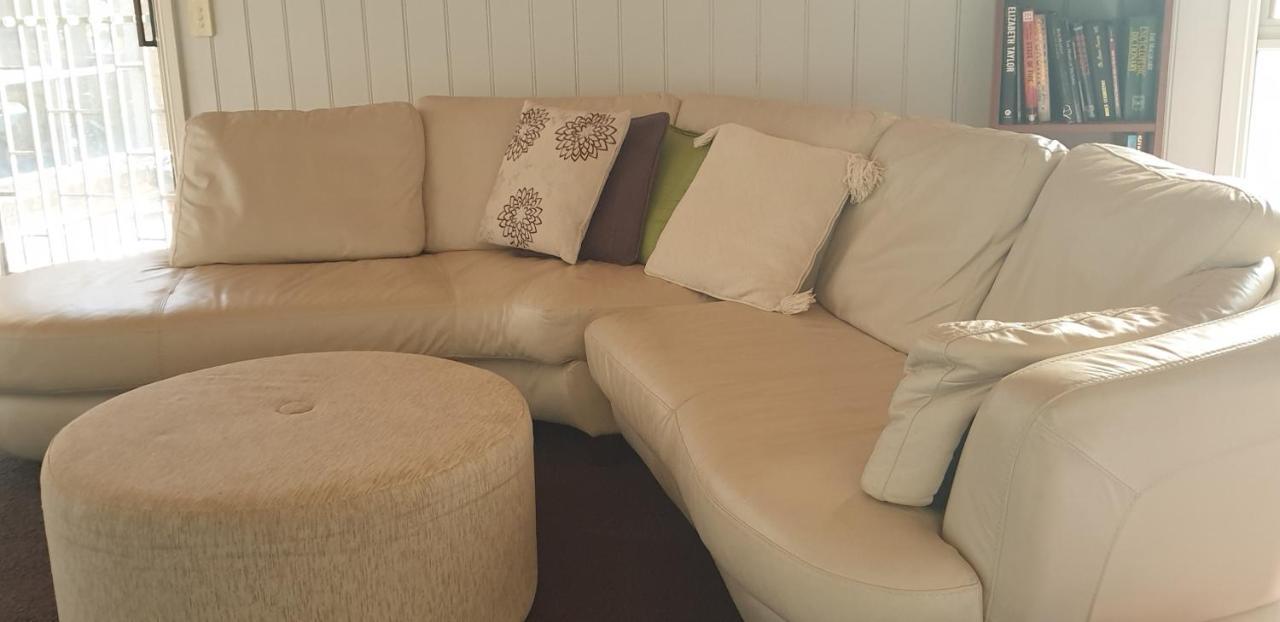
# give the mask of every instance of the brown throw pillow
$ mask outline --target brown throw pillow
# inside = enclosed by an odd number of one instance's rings
[[[656,174],[662,139],[671,119],[667,113],[662,112],[633,118],[595,209],[579,253],[579,258],[626,265],[638,262],[650,196]]]

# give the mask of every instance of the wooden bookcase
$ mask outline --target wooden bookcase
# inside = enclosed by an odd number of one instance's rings
[[[993,72],[989,121],[991,127],[1009,131],[1036,134],[1059,141],[1069,147],[1089,142],[1118,143],[1115,135],[1126,133],[1149,133],[1151,137],[1150,153],[1163,157],[1165,144],[1165,118],[1167,107],[1167,87],[1173,7],[1175,0],[1017,0],[1017,7],[1055,13],[1072,20],[1112,20],[1137,15],[1156,14],[1161,25],[1158,45],[1155,119],[1147,121],[1130,121],[1126,120],[1074,123],[1057,122],[999,124],[1005,17],[1005,1],[998,0],[995,12],[996,25],[992,68]]]

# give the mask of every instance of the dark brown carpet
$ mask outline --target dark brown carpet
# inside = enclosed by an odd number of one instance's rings
[[[529,621],[609,620],[614,621],[731,621],[740,619],[707,551],[677,508],[669,501],[636,454],[617,436],[592,439],[568,427],[535,423],[535,449],[539,568],[538,592]],[[39,464],[0,454],[0,621],[29,622],[57,620],[39,502]]]

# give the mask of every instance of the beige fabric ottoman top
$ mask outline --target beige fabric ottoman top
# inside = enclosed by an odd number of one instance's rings
[[[514,387],[490,372],[431,357],[389,353],[328,353],[294,355],[225,365],[161,381],[110,400],[77,419],[55,438],[42,465],[42,497],[58,608],[61,620],[523,620],[536,588],[531,421],[526,404]]]

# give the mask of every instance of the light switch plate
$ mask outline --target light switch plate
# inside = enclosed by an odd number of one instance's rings
[[[210,8],[209,0],[188,0],[188,4],[190,19],[189,27],[191,35],[197,37],[212,37],[214,33],[212,14]]]

